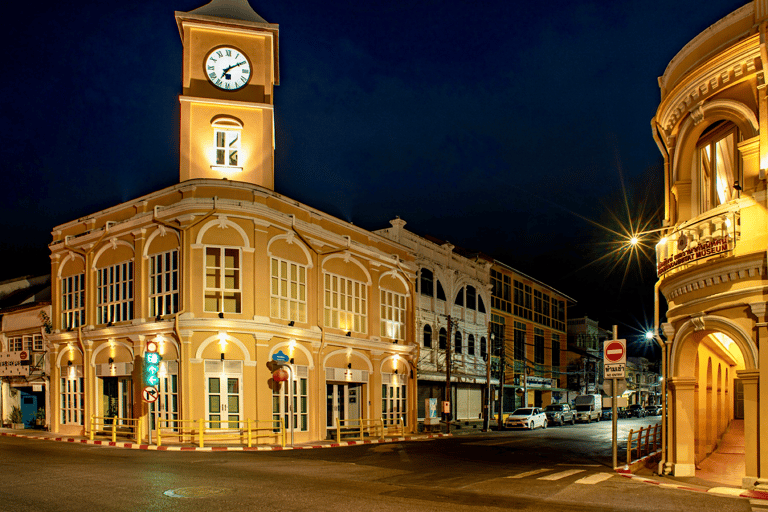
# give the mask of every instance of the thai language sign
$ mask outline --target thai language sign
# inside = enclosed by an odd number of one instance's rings
[[[679,266],[710,256],[722,253],[730,250],[729,237],[724,236],[705,241],[699,242],[695,246],[686,248],[670,257],[661,261],[657,265],[657,275],[661,275]]]
[[[29,354],[27,351],[14,351],[10,352],[0,352],[0,376],[28,376],[29,374],[30,363]]]

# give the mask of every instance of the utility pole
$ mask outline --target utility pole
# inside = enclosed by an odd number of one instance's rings
[[[490,417],[491,395],[491,353],[492,355],[491,349],[493,345],[494,334],[490,333],[486,346],[486,352],[487,356],[486,365],[486,394],[484,406],[483,431],[490,431]]]
[[[446,379],[445,400],[449,405],[449,411],[446,415],[446,433],[450,435],[451,429],[451,415],[453,410],[451,400],[451,368],[452,364],[451,359],[451,350],[452,338],[451,334],[452,326],[452,320],[450,315],[448,315],[447,320],[446,358]]]
[[[499,430],[503,429],[503,397],[504,393],[505,371],[506,362],[505,361],[505,332],[502,330],[500,344],[500,366],[499,381],[498,412],[498,428]]]

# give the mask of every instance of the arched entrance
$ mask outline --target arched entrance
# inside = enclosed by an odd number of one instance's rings
[[[758,411],[756,407],[743,407],[753,393],[754,404],[757,399],[757,350],[752,340],[742,328],[727,318],[715,316],[703,316],[691,319],[679,326],[674,337],[669,363],[670,388],[669,393],[669,458],[675,476],[695,476],[697,468],[701,468],[716,449],[720,441],[734,420],[744,421],[745,443],[745,456],[742,461],[732,459],[733,463],[745,468],[746,475],[757,476],[757,437],[749,432],[757,432]]]

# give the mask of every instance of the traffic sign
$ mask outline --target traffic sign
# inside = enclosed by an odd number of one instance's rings
[[[604,343],[604,364],[608,365],[609,364],[614,365],[619,364],[626,365],[626,340],[622,339],[618,339],[616,340],[606,340]]]
[[[144,401],[148,403],[152,403],[157,401],[159,395],[157,387],[151,386],[147,386],[143,389],[142,396]]]
[[[618,396],[622,395],[626,391],[627,387],[626,380],[622,378],[623,379],[605,379],[602,385],[603,390],[607,396],[614,396],[613,383],[615,380],[616,384],[616,388],[615,395]]]
[[[278,362],[289,362],[290,358],[289,356],[282,352],[282,350],[272,355],[272,360]]]

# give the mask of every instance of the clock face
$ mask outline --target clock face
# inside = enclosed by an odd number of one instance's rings
[[[244,54],[238,50],[230,47],[220,47],[213,50],[208,56],[205,61],[205,71],[209,81],[215,86],[223,90],[236,90],[241,88],[247,84],[250,78],[251,70],[250,63]]]

